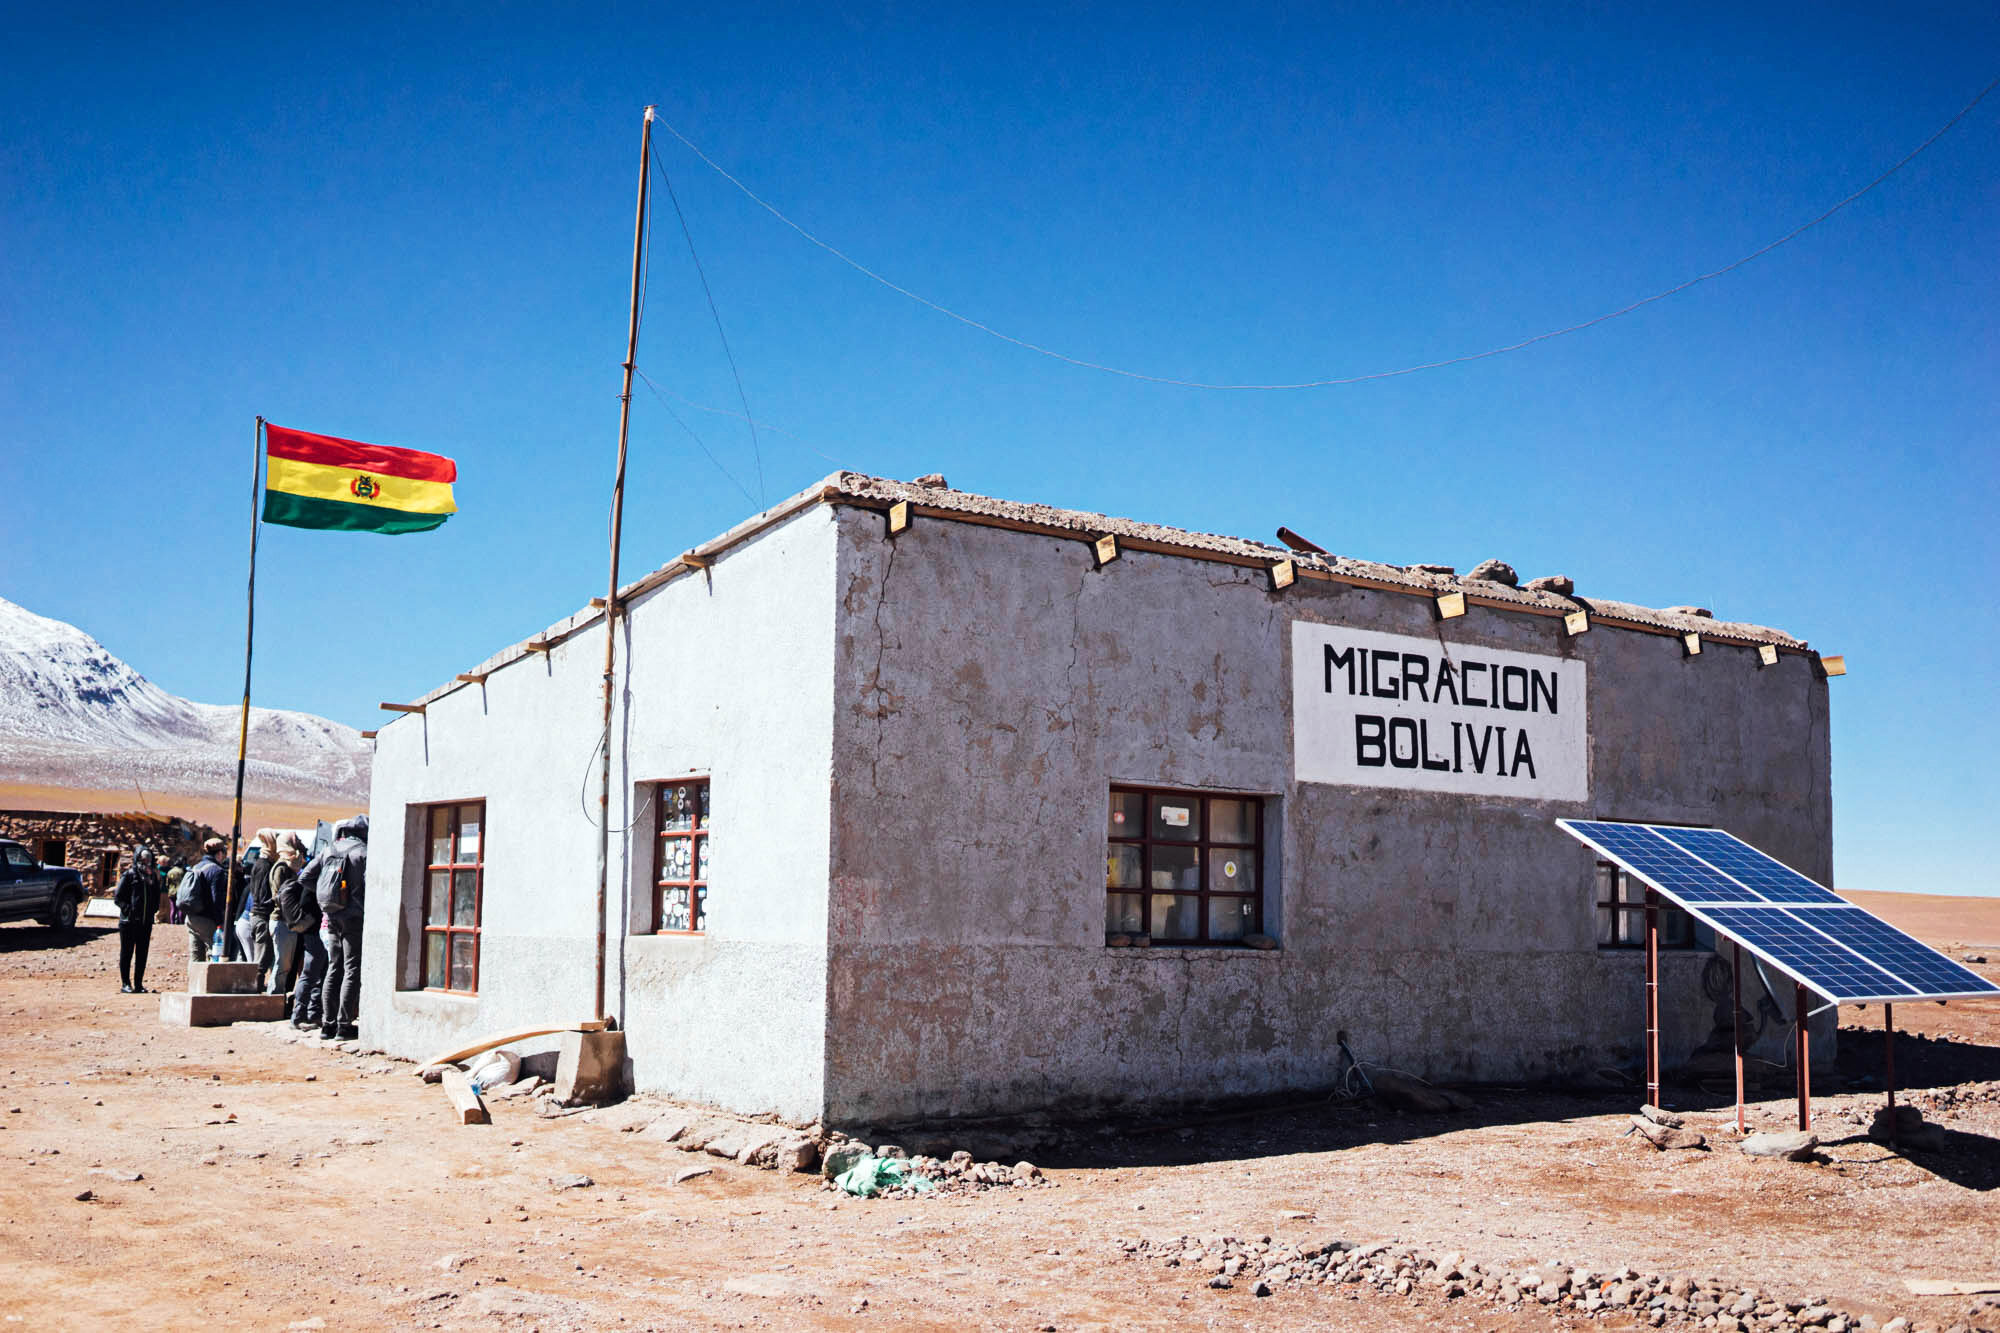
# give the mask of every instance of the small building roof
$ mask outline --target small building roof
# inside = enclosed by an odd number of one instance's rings
[[[1753,623],[1718,620],[1687,608],[1656,609],[1622,601],[1515,586],[1492,580],[1326,554],[1308,553],[1249,539],[1193,531],[1091,512],[1009,500],[953,489],[937,477],[908,482],[840,470],[620,589],[621,602],[702,567],[730,548],[816,504],[831,504],[885,510],[907,501],[913,515],[997,527],[1060,539],[1092,542],[1106,535],[1116,536],[1122,548],[1264,569],[1291,560],[1299,576],[1430,597],[1460,591],[1472,605],[1557,617],[1584,610],[1595,625],[1677,636],[1693,632],[1708,640],[1750,646],[1770,645],[1786,652],[1810,653],[1807,642],[1779,630]],[[499,653],[417,701],[423,705],[594,623],[604,612],[595,602],[521,643]]]

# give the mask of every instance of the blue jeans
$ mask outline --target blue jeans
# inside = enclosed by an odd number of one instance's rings
[[[319,930],[309,930],[294,936],[303,957],[293,995],[292,1020],[296,1025],[319,1024],[321,1017],[321,989],[327,966],[327,951]]]
[[[269,919],[270,961],[271,970],[269,993],[283,995],[285,979],[290,971],[299,940],[279,916],[275,914]]]

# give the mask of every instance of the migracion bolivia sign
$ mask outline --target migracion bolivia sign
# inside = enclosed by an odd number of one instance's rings
[[[1586,669],[1582,661],[1297,621],[1292,624],[1294,765],[1297,781],[1579,802],[1588,796]]]

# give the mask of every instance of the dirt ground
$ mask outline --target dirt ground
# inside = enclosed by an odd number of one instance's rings
[[[1949,1132],[1945,1151],[1906,1160],[1860,1133],[1882,1095],[1859,1089],[1879,1071],[1879,1009],[1842,1017],[1841,1080],[1815,1090],[1821,1158],[1811,1163],[1753,1160],[1733,1150],[1728,1105],[1689,1088],[1670,1093],[1717,1150],[1659,1153],[1622,1134],[1639,1096],[1478,1087],[1474,1111],[1423,1116],[1332,1103],[1189,1124],[1153,1121],[1087,1126],[1036,1158],[1054,1185],[915,1200],[835,1199],[815,1178],[740,1167],[578,1117],[539,1119],[524,1102],[496,1102],[491,1126],[455,1126],[442,1091],[413,1078],[410,1065],[287,1042],[278,1024],[188,1031],[160,1026],[156,998],[117,993],[115,933],[87,929],[65,944],[35,925],[5,925],[0,936],[0,1321],[44,1328],[201,1327],[835,1328],[1453,1328],[1641,1327],[1623,1314],[1598,1318],[1348,1287],[1210,1290],[1196,1271],[1125,1256],[1117,1238],[1216,1235],[1410,1244],[1496,1267],[1566,1262],[1717,1278],[1943,1328],[1967,1321],[1968,1298],[1910,1298],[1904,1278],[2000,1278],[2000,1004],[1899,1008],[1899,1079]],[[2000,946],[2000,901],[1882,899],[1868,902],[1957,953]],[[148,985],[183,986],[181,938],[161,927]],[[1757,1124],[1789,1129],[1791,1103],[1753,1103]],[[552,1178],[588,1174],[594,1186],[556,1191]],[[713,1173],[676,1185],[675,1173],[696,1162]]]

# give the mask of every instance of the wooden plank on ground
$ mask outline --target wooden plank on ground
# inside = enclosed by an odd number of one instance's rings
[[[514,1042],[573,1030],[582,1031],[601,1030],[604,1026],[603,1020],[586,1020],[578,1023],[520,1029],[492,1035],[462,1047],[441,1053],[424,1062],[416,1068],[419,1075],[427,1068],[460,1063],[487,1050]]]
[[[441,1084],[451,1101],[461,1124],[485,1124],[490,1122],[489,1114],[478,1093],[471,1085],[469,1077],[463,1070],[451,1068],[444,1071]]]

